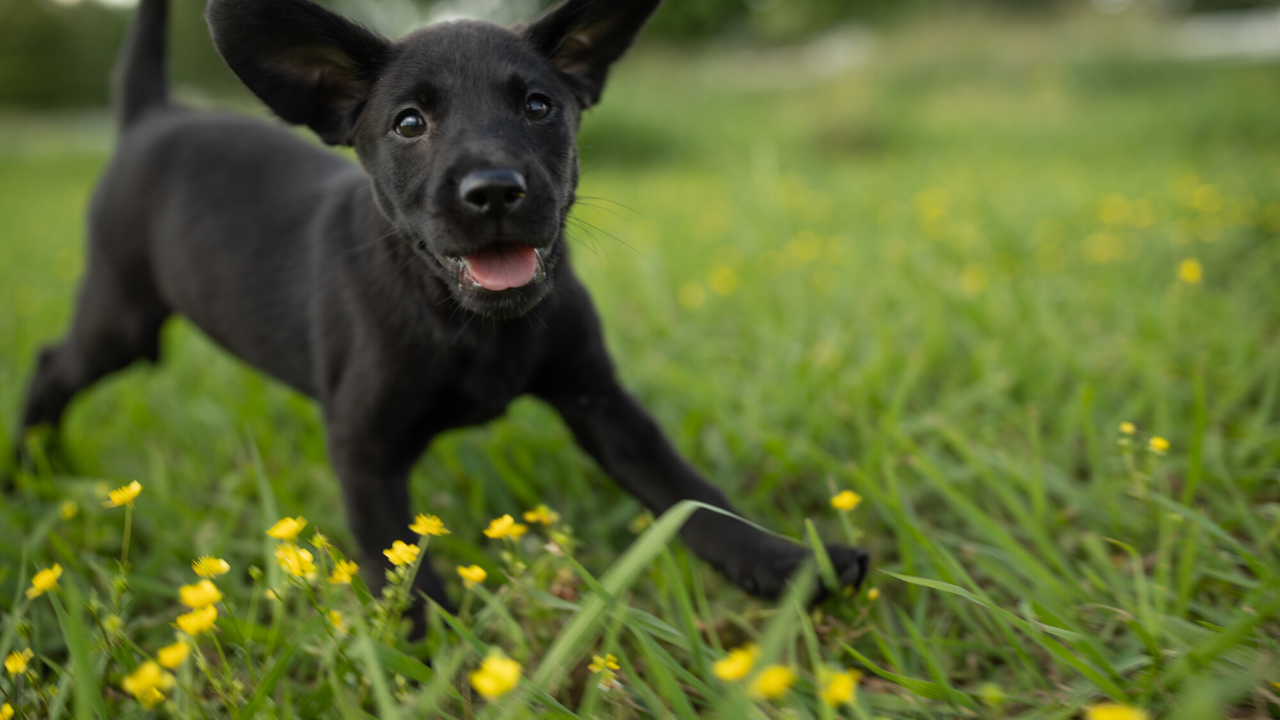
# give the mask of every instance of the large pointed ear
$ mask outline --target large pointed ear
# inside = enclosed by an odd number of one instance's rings
[[[308,125],[328,144],[351,144],[353,125],[390,53],[390,40],[308,0],[209,0],[205,13],[214,44],[225,61],[243,82],[279,116],[290,123]]]
[[[564,0],[548,10],[522,30],[526,38],[573,84],[584,107],[590,107],[599,101],[610,66],[627,50],[661,0]]]

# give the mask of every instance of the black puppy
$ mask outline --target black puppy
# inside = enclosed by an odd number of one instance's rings
[[[171,312],[180,312],[235,355],[322,403],[330,456],[343,487],[351,527],[366,558],[379,560],[395,539],[413,540],[406,480],[412,465],[437,433],[497,418],[518,395],[531,393],[555,407],[589,455],[656,514],[687,498],[730,509],[727,499],[676,453],[649,415],[618,385],[590,297],[569,267],[564,229],[579,177],[575,136],[582,111],[598,102],[609,67],[626,50],[660,0],[567,0],[527,25],[509,29],[478,21],[432,24],[393,42],[307,0],[210,0],[205,11],[215,45],[230,67],[281,119],[310,127],[328,144],[355,146],[359,166],[254,119],[183,110],[168,103],[165,78],[166,0],[144,0],[119,72],[122,135],[90,207],[88,263],[71,332],[60,344],[42,352],[27,397],[21,426],[55,425],[75,392],[140,358],[158,359],[158,331]],[[746,592],[775,598],[809,552],[720,514],[699,510],[681,532],[689,547]],[[832,544],[827,548],[842,584],[858,584],[868,566],[864,551]],[[418,588],[447,606],[443,583],[427,564],[419,575]]]

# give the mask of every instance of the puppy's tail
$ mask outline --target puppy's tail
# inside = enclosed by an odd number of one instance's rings
[[[127,129],[149,112],[168,105],[167,68],[167,47],[166,30],[169,0],[141,0],[138,13],[115,66],[115,94],[121,130]]]

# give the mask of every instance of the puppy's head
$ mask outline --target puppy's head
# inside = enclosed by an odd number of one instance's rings
[[[431,25],[393,42],[308,0],[210,0],[205,13],[218,51],[241,80],[285,121],[309,126],[328,144],[352,145],[369,174],[380,209],[464,308],[494,318],[518,317],[529,311],[551,291],[564,249],[563,227],[573,201],[578,172],[575,139],[581,111],[598,102],[610,65],[624,53],[660,0],[565,0],[529,24],[510,29],[472,20]]]

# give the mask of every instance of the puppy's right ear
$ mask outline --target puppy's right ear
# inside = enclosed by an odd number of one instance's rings
[[[226,62],[242,81],[279,116],[290,123],[308,125],[328,144],[351,144],[355,121],[390,53],[390,40],[308,0],[209,0],[205,13],[214,44]]]

